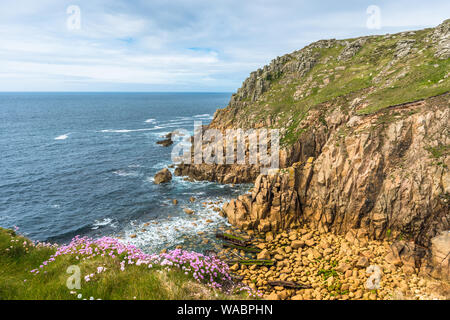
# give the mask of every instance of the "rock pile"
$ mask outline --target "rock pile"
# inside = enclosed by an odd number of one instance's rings
[[[246,285],[263,293],[265,299],[280,299],[307,300],[314,299],[331,300],[368,299],[372,300],[387,299],[450,299],[448,288],[441,290],[440,294],[430,292],[435,291],[436,282],[429,278],[411,273],[411,268],[416,271],[414,264],[410,263],[407,249],[408,243],[393,243],[388,240],[381,241],[369,240],[364,232],[358,231],[351,231],[345,237],[327,233],[321,234],[317,231],[301,228],[277,234],[267,232],[264,240],[253,240],[253,244],[263,249],[258,255],[258,259],[271,259],[277,262],[272,266],[241,265],[236,264],[231,267]],[[280,282],[294,283],[301,285],[302,289],[293,289],[288,286],[279,285],[275,286],[270,284]],[[394,252],[401,256],[397,259],[386,258]]]

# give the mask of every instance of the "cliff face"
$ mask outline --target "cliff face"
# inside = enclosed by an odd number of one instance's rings
[[[373,36],[344,40],[324,40],[318,41],[302,49],[275,59],[268,65],[250,74],[241,87],[232,97],[227,108],[217,110],[209,127],[224,130],[230,128],[276,128],[280,130],[283,149],[280,155],[280,166],[286,167],[298,161],[306,161],[310,156],[317,157],[333,129],[341,125],[342,115],[369,115],[384,110],[390,106],[422,99],[448,92],[450,88],[450,20],[446,20],[439,27],[410,32],[389,35]],[[219,166],[186,165],[181,165],[176,174],[189,176],[194,179],[217,181],[223,183],[253,182],[257,176],[258,168],[237,165]],[[331,115],[337,115],[339,119],[324,120]]]
[[[233,97],[227,107],[216,112],[210,127],[224,130],[230,128],[280,128],[283,146],[280,156],[281,170],[265,176],[258,176],[258,167],[232,165],[228,166],[182,165],[177,169],[179,174],[188,175],[195,179],[207,179],[230,183],[255,181],[255,187],[250,194],[243,195],[224,206],[224,212],[231,223],[244,229],[253,229],[264,232],[291,228],[301,223],[323,231],[364,233],[373,238],[400,237],[412,240],[419,246],[428,248],[433,237],[450,228],[450,177],[448,172],[450,145],[449,125],[450,53],[450,19],[437,27],[413,32],[345,40],[328,40],[315,42],[303,49],[273,60],[269,65],[252,73]]]
[[[448,172],[449,160],[448,154],[450,142],[449,131],[449,110],[450,94],[391,109],[383,113],[365,117],[353,116],[337,131],[331,135],[314,164],[314,169],[305,198],[303,209],[303,217],[315,222],[313,226],[344,232],[351,228],[365,228],[371,236],[378,239],[385,237],[387,231],[408,236],[413,236],[416,241],[423,244],[440,231],[449,229],[450,218],[449,213],[450,176]]]
[[[318,110],[326,114],[334,111],[333,105],[338,105],[342,112],[348,112],[357,97],[357,105],[352,111],[361,114],[369,114],[393,105],[422,99],[448,91],[450,84],[449,74],[450,66],[450,20],[447,20],[437,27],[411,32],[405,32],[393,35],[373,36],[344,40],[323,40],[313,43],[302,49],[275,59],[268,65],[250,74],[241,87],[232,97],[228,106],[217,111],[210,126],[214,128],[249,128],[268,127],[279,128],[283,133],[283,140],[285,147],[294,144],[303,132],[313,128],[306,126],[304,121],[311,111]]]
[[[224,210],[231,223],[245,229],[256,229],[261,232],[287,229],[302,223],[325,232],[345,233],[352,229],[363,229],[372,238],[380,239],[387,236],[412,238],[421,245],[428,246],[430,239],[441,231],[450,229],[449,203],[450,185],[449,164],[449,110],[450,94],[439,96],[399,106],[368,116],[352,116],[339,113],[331,115],[324,120],[339,123],[329,134],[316,158],[296,162],[291,166],[266,176],[261,175],[257,178],[251,194],[244,195],[224,206]],[[319,136],[324,132],[317,130]]]

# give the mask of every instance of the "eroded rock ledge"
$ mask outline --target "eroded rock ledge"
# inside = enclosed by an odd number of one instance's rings
[[[174,174],[178,176],[187,176],[193,180],[217,182],[226,184],[249,183],[253,182],[258,177],[260,170],[258,166],[252,165],[226,165],[204,164],[181,164],[176,167]]]

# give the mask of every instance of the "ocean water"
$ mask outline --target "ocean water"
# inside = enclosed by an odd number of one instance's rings
[[[247,186],[234,186],[203,182],[188,182],[176,176],[170,184],[158,185],[153,184],[153,174],[172,163],[170,153],[173,146],[166,148],[155,144],[163,135],[180,128],[193,132],[194,120],[201,120],[205,124],[209,123],[215,110],[226,106],[231,95],[226,93],[0,93],[0,226],[10,228],[18,225],[20,232],[35,240],[63,243],[68,242],[75,235],[98,237],[105,235],[119,237],[148,251],[155,251],[181,244],[194,249],[207,247],[205,238],[212,244],[216,229],[227,227],[226,221],[213,211],[211,206],[202,206],[203,201],[222,202],[241,193]],[[192,216],[184,213],[183,208],[193,209],[196,213]],[[179,205],[173,205],[171,199],[178,199]],[[197,201],[190,203],[189,197],[195,197]]]

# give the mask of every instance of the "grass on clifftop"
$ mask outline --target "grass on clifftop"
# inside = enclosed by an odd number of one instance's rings
[[[328,46],[309,48],[309,46],[299,51],[304,53],[315,62],[312,67],[305,72],[298,72],[298,64],[311,62],[295,52],[285,56],[282,67],[277,66],[274,71],[263,74],[268,85],[264,92],[258,95],[255,101],[249,101],[248,96],[234,112],[230,112],[225,121],[247,128],[264,125],[270,120],[272,127],[282,129],[281,143],[284,147],[295,143],[303,133],[311,128],[311,124],[304,124],[312,110],[318,111],[323,115],[331,113],[337,108],[346,113],[350,112],[360,115],[368,115],[384,110],[388,107],[436,96],[450,91],[450,58],[437,58],[437,42],[433,40],[434,28],[411,32],[364,37],[360,48],[349,56],[342,58],[342,53],[348,50],[347,45],[356,39],[339,40]],[[255,89],[250,89],[249,97]],[[357,97],[359,102],[352,104]]]
[[[222,290],[214,289],[199,281],[195,280],[191,272],[187,272],[175,266],[139,263],[139,259],[133,259],[133,263],[120,263],[128,260],[126,251],[120,254],[110,254],[111,250],[106,255],[81,254],[82,250],[62,254],[55,257],[53,262],[51,258],[58,251],[58,247],[39,244],[35,245],[28,239],[13,231],[0,228],[0,300],[18,299],[22,300],[35,299],[67,300],[90,299],[147,299],[154,300],[161,299],[168,300],[191,299],[243,299],[248,297],[247,292],[237,290],[237,294],[225,294]],[[66,285],[67,279],[74,274],[67,273],[67,268],[72,265],[79,267],[81,272],[81,289],[69,289]],[[90,245],[95,253],[95,245]]]

